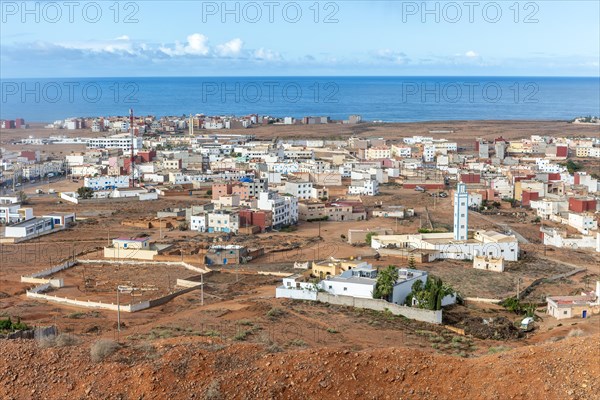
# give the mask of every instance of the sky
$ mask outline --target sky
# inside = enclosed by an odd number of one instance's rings
[[[387,1],[167,1],[73,1],[7,1],[1,0],[0,78],[199,76],[595,76],[600,76],[600,2],[596,1]]]

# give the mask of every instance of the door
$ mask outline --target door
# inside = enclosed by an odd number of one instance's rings
[[[587,310],[583,310],[582,313],[582,318],[583,318],[585,319],[587,315]]]

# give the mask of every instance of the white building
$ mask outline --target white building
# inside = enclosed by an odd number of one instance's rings
[[[544,245],[549,245],[560,248],[581,249],[591,249],[600,252],[600,232],[598,232],[594,235],[567,235],[566,231],[562,231],[558,229],[541,227],[540,230],[543,235],[543,241]]]
[[[435,158],[436,151],[436,147],[432,144],[428,144],[430,145],[424,145],[423,148],[423,153],[422,158],[424,162],[433,162]]]
[[[358,298],[373,298],[373,293],[377,280],[378,271],[373,269],[371,265],[349,269],[336,276],[329,276],[324,280],[319,283],[321,289],[333,295],[357,297]],[[412,286],[415,281],[419,280],[425,285],[428,276],[427,272],[413,269],[397,269],[398,275],[391,296],[388,300],[395,304],[404,304],[406,298],[412,290]]]
[[[591,230],[598,230],[598,224],[593,214],[581,213],[569,212],[568,217],[568,225],[576,229],[583,234],[589,234]]]
[[[568,207],[568,203],[566,200],[554,199],[543,198],[538,200],[530,200],[530,208],[536,211],[536,215],[542,219],[549,219],[553,216],[561,213],[567,211]]]
[[[429,137],[417,136],[416,135],[411,137],[403,138],[403,142],[407,144],[412,145],[419,143],[429,142],[433,142],[433,137]]]
[[[10,238],[24,239],[34,237],[54,229],[54,220],[50,217],[36,217],[11,225],[5,227],[5,237]]]
[[[92,188],[94,190],[106,190],[118,188],[128,188],[130,185],[130,176],[126,175],[118,176],[106,176],[90,177],[86,177],[84,180],[84,187]]]
[[[441,259],[471,260],[476,256],[486,256],[496,258],[503,257],[507,261],[517,261],[519,256],[519,248],[517,239],[513,236],[509,236],[493,231],[476,231],[465,240],[455,240],[452,233],[432,233],[401,235],[384,235],[372,236],[371,247],[382,252],[399,250],[404,251],[408,250],[423,251],[428,252],[428,261]]]
[[[468,236],[468,212],[469,196],[466,190],[466,185],[462,183],[458,183],[454,196],[454,222],[453,231],[455,240],[467,240]]]
[[[391,148],[391,155],[394,156],[402,158],[410,158],[412,153],[412,151],[411,147],[407,146],[400,146],[392,145]]]
[[[22,208],[19,203],[12,203],[10,204],[0,204],[0,223],[5,224],[10,224],[27,220],[33,218],[33,212],[32,208]]]
[[[537,158],[535,159],[536,165],[537,167],[540,172],[549,173],[558,173],[563,172],[566,168],[554,163],[551,163],[551,161],[547,159],[543,158]]]
[[[291,148],[284,149],[284,157],[287,159],[313,159],[314,157],[314,151],[303,148],[297,148],[289,147]]]
[[[284,188],[284,192],[291,195],[303,200],[306,199],[312,198],[312,194],[313,184],[307,181],[287,181]]]
[[[499,197],[502,198],[510,199],[514,198],[514,184],[510,183],[508,179],[504,177],[494,178],[491,182],[491,188],[496,192],[498,192]]]
[[[221,210],[208,213],[208,218],[207,232],[216,232],[237,233],[239,229],[239,215],[237,212],[233,212]]]
[[[205,214],[200,214],[198,215],[194,215],[190,217],[190,230],[195,231],[202,232],[206,232],[208,227],[207,220],[207,215]]]
[[[134,151],[142,149],[143,143],[142,137],[135,136],[132,141],[131,135],[126,133],[122,133],[106,137],[98,137],[90,138],[87,144],[87,148],[107,148],[105,149],[116,148],[121,149],[124,151],[131,151],[131,146],[133,141]]]
[[[281,195],[276,192],[270,191],[259,193],[257,204],[258,209],[272,211],[272,227],[277,228],[286,225],[296,224],[298,220],[298,200],[296,197],[288,195]]]
[[[445,154],[448,152],[455,152],[459,149],[458,148],[457,142],[451,142],[445,139],[434,139],[432,142],[438,152]]]
[[[360,179],[358,180],[353,180],[351,184],[348,188],[348,194],[353,195],[359,195],[374,196],[379,193],[379,185],[377,179]]]
[[[299,163],[295,162],[267,162],[268,170],[271,172],[279,173],[285,175],[292,173],[298,172],[300,168]]]

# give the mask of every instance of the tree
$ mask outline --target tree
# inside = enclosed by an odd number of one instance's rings
[[[370,232],[366,234],[365,242],[370,246],[372,242],[372,236],[376,236],[378,234],[374,232]]]
[[[378,272],[376,284],[373,293],[373,298],[376,298],[388,300],[391,295],[393,291],[394,286],[398,278],[398,272],[395,266],[391,265],[385,269]]]
[[[581,169],[581,165],[571,160],[568,160],[565,165],[569,173],[572,174],[575,172],[580,170]]]
[[[22,204],[23,205],[25,205],[29,203],[29,201],[28,197],[24,191],[19,191],[18,194],[18,202]]]
[[[408,268],[411,269],[415,269],[416,267],[416,262],[413,254],[409,257],[408,264]]]
[[[429,276],[424,286],[422,281],[418,280],[413,283],[411,290],[405,301],[405,305],[412,305],[413,297],[416,301],[416,307],[432,310],[441,310],[442,299],[446,296],[455,292],[450,286],[444,284],[440,278],[432,276]]]
[[[93,197],[93,189],[92,189],[88,187],[81,187],[77,189],[77,193],[80,199],[89,199]]]

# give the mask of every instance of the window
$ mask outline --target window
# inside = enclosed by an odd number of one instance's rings
[[[344,287],[343,290],[346,291],[347,291],[347,287]]]
[[[567,315],[568,312],[566,310],[562,313],[565,315]]]
[[[327,287],[330,289],[332,289],[332,286],[330,285]]]

